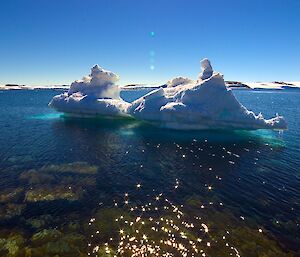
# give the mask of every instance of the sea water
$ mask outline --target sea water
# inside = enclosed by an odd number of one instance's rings
[[[283,132],[264,131],[176,131],[157,128],[145,123],[128,119],[70,118],[49,108],[47,104],[58,91],[54,90],[0,91],[0,256],[119,256],[140,256],[144,254],[162,256],[295,256],[300,250],[300,91],[233,91],[237,98],[249,109],[271,118],[277,112],[285,117],[288,124],[288,130]],[[147,91],[125,91],[120,94],[126,99],[132,101]]]

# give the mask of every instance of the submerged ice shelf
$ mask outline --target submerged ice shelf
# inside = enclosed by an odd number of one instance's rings
[[[283,117],[278,115],[270,119],[265,119],[261,113],[257,115],[253,112],[248,110],[236,99],[231,90],[226,87],[223,77],[220,73],[214,72],[209,60],[205,59],[201,61],[201,72],[197,80],[193,80],[181,77],[175,78],[169,81],[166,88],[160,88],[154,90],[131,103],[126,102],[120,98],[120,93],[119,88],[116,84],[119,78],[116,74],[101,68],[97,65],[92,68],[90,75],[83,78],[82,80],[73,82],[68,92],[55,96],[52,100],[49,105],[58,111],[74,115],[128,116],[140,120],[149,122],[165,128],[189,130],[212,129],[244,129],[248,130],[263,129],[286,129],[287,125]]]

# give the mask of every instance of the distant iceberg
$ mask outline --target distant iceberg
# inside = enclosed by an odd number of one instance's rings
[[[226,87],[223,77],[220,73],[214,72],[210,62],[207,58],[201,61],[201,72],[196,81],[186,78],[180,77],[172,79],[166,83],[167,87],[154,90],[131,103],[123,101],[120,97],[119,87],[115,84],[118,80],[118,76],[112,72],[106,71],[96,65],[92,69],[91,74],[80,81],[73,82],[68,92],[54,97],[49,105],[59,111],[69,113],[83,115],[87,114],[113,116],[130,116],[136,119],[148,122],[166,128],[189,130],[214,129],[243,129],[247,130],[264,129],[286,129],[287,125],[283,117],[278,115],[271,119],[264,119],[262,114],[257,115],[240,104],[233,94],[231,90]]]

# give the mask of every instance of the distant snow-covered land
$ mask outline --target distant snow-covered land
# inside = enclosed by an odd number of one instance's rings
[[[286,82],[282,81],[278,82],[279,81],[271,82],[251,82],[229,81],[225,81],[226,86],[232,89],[238,89],[259,90],[275,90],[296,89],[300,89],[300,81]],[[121,87],[124,90],[137,90],[142,89],[157,88],[164,87],[162,88],[176,86],[176,84],[180,82],[180,83],[183,81],[173,81],[174,86],[173,84],[172,86],[172,81],[169,81],[169,82],[163,85],[150,85],[140,84],[132,85],[128,85]],[[179,79],[186,79],[181,77],[180,77]]]
[[[285,81],[263,82],[251,82],[229,81],[225,81],[226,86],[232,89],[237,89],[260,90],[277,90],[296,89],[300,89],[300,81],[293,81],[289,82]],[[40,90],[47,89],[65,89],[65,90],[69,89],[70,85],[49,85],[39,86],[11,84],[4,85],[0,85],[0,90],[35,90],[42,89]],[[169,87],[178,83],[183,81],[168,81],[167,83],[162,85],[158,84],[153,84],[149,85],[147,84],[133,84],[121,86],[120,87],[121,90],[129,90],[152,89],[150,88],[156,89],[161,87],[164,88]],[[179,79],[185,79],[187,78],[179,77]]]
[[[275,90],[294,89],[300,89],[300,81],[287,82],[283,81],[265,82],[243,82],[231,81],[227,81],[226,84],[229,87],[235,89],[235,88],[239,89],[244,88],[242,89],[270,90]]]
[[[44,89],[67,89],[70,87],[67,85],[52,85],[36,86],[30,85],[32,86],[25,85],[11,84],[8,84],[4,85],[0,85],[0,90],[27,90]]]

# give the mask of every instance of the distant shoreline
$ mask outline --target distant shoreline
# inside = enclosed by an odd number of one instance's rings
[[[300,81],[294,82],[285,82],[281,81],[267,82],[248,82],[230,81],[226,81],[226,86],[232,89],[255,90],[259,91],[260,90],[300,90]],[[63,85],[41,86],[33,86],[13,84],[7,84],[5,85],[0,85],[0,90],[43,90],[47,89],[60,90],[65,90],[69,89],[70,85]],[[156,85],[136,84],[132,84],[119,87],[123,90],[134,90],[151,89],[164,88],[168,85]]]

